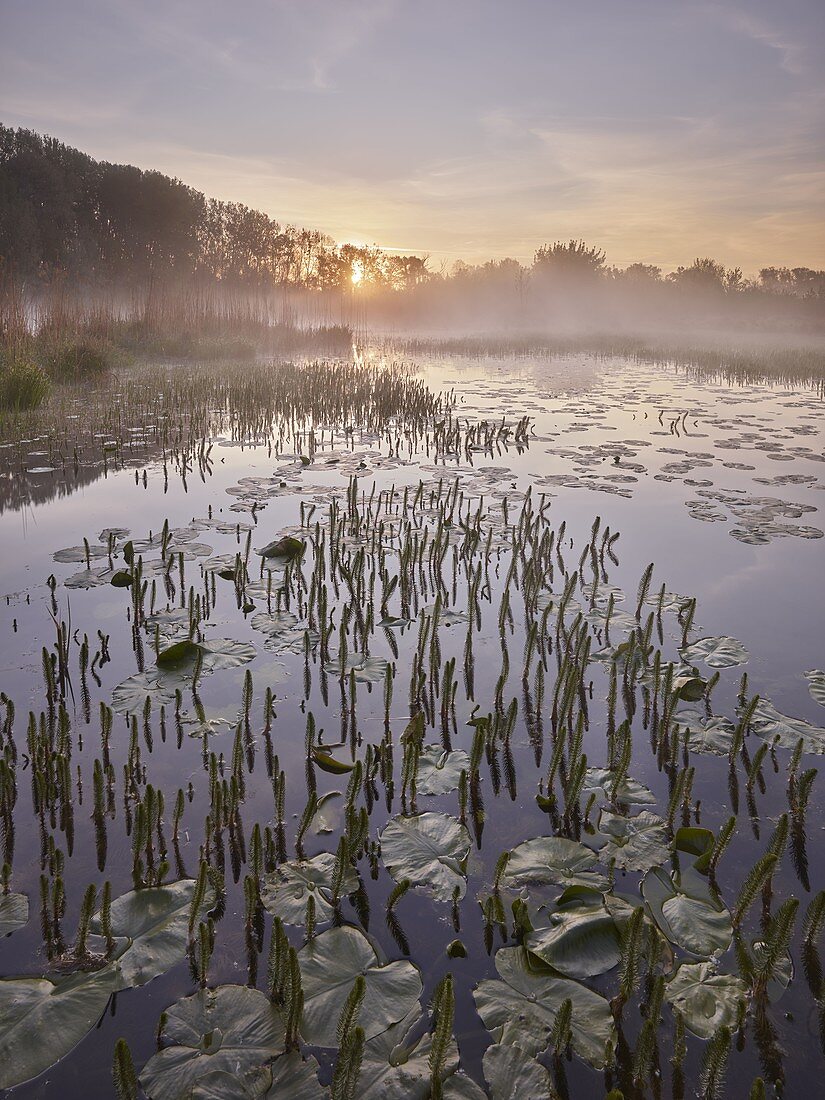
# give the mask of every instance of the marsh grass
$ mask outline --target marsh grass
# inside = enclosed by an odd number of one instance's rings
[[[589,333],[574,335],[538,334],[465,337],[437,336],[388,339],[389,345],[408,355],[453,355],[470,357],[491,356],[502,358],[537,356],[549,359],[577,355],[591,355],[601,358],[622,358],[637,362],[675,366],[702,380],[709,379],[732,384],[762,383],[797,386],[812,386],[821,394],[825,392],[825,341],[798,341],[788,336],[732,340],[726,334],[697,343],[681,334],[655,336]]]

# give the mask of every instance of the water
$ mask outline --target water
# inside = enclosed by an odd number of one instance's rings
[[[221,415],[208,420],[212,450],[206,462],[190,458],[185,475],[145,428],[151,417],[124,404],[120,427],[141,441],[126,452],[102,451],[64,469],[39,432],[28,445],[7,447],[0,520],[0,685],[15,703],[18,791],[11,890],[29,895],[30,921],[0,944],[0,969],[5,977],[52,973],[38,921],[42,840],[25,755],[26,714],[45,709],[41,648],[54,646],[55,618],[71,624],[72,769],[83,781],[75,796],[72,852],[59,822],[44,826],[66,854],[64,936],[71,944],[85,885],[110,880],[115,898],[132,888],[132,844],[126,831],[122,771],[129,745],[129,721],[117,713],[110,741],[116,792],[101,870],[92,813],[92,768],[101,751],[98,705],[139,668],[129,588],[64,586],[86,563],[53,561],[55,550],[99,541],[102,528],[127,528],[135,541],[160,532],[165,520],[180,532],[176,550],[198,543],[186,561],[183,586],[174,560],[169,605],[179,607],[191,584],[200,595],[212,587],[202,569],[218,555],[246,554],[247,527],[258,549],[309,514],[325,528],[331,499],[345,500],[350,477],[357,475],[359,495],[427,484],[427,494],[446,493],[456,479],[495,535],[480,599],[483,627],[475,636],[472,684],[462,681],[467,625],[467,573],[458,565],[452,626],[442,620],[438,669],[455,656],[457,684],[452,749],[471,749],[473,712],[494,712],[503,651],[496,620],[507,577],[511,531],[528,487],[550,530],[567,524],[553,587],[555,600],[587,547],[594,519],[620,537],[602,558],[608,582],[626,594],[615,610],[633,615],[640,576],[651,561],[655,567],[643,623],[661,586],[697,602],[691,638],[733,636],[748,650],[746,664],[721,669],[712,711],[735,720],[740,678],[783,713],[822,727],[823,710],[810,693],[804,672],[825,667],[823,502],[825,449],[821,398],[811,389],[791,390],[757,380],[737,386],[666,367],[597,359],[432,359],[415,363],[429,390],[456,395],[458,422],[507,421],[512,430],[484,449],[438,454],[437,431],[408,444],[402,418],[360,427],[331,422],[311,464],[302,465],[299,445],[271,454],[264,430],[245,443]],[[479,1081],[489,1035],[476,1011],[472,989],[497,973],[484,945],[482,908],[500,851],[554,830],[534,799],[550,760],[555,657],[548,665],[541,729],[528,715],[536,662],[530,668],[528,699],[522,685],[525,615],[513,592],[513,623],[504,627],[510,671],[500,691],[504,710],[517,699],[516,723],[509,741],[515,780],[511,798],[505,764],[498,795],[488,759],[481,764],[484,828],[473,822],[466,893],[456,909],[410,889],[395,910],[411,959],[422,971],[424,1007],[445,972],[455,975],[457,1037],[464,1069]],[[330,674],[324,701],[317,638],[306,673],[302,629],[295,644],[264,648],[265,637],[238,605],[232,581],[219,579],[204,635],[253,644],[253,660],[203,677],[198,692],[208,717],[218,722],[208,748],[230,761],[246,671],[253,675],[254,768],[247,775],[241,822],[248,847],[253,822],[273,825],[274,803],[261,730],[265,686],[274,694],[273,744],[287,777],[286,832],[290,859],[297,820],[306,804],[304,729],[311,709],[327,743],[353,737],[349,708],[354,707],[361,746],[378,745],[385,733],[383,682],[358,684],[356,698]],[[731,1055],[726,1096],[745,1096],[755,1075],[782,1071],[789,1097],[814,1083],[821,1054],[817,1008],[801,966],[799,927],[808,901],[825,883],[820,831],[825,797],[815,781],[805,817],[807,877],[796,830],[773,877],[773,910],[790,895],[802,898],[794,945],[795,979],[768,1011],[777,1048],[805,1055],[777,1059],[768,1029],[749,1027]],[[23,1097],[109,1095],[113,1043],[126,1036],[138,1071],[156,1050],[155,1023],[162,1010],[197,987],[183,959],[148,985],[116,994],[99,1024],[65,1059],[14,1093]],[[178,787],[188,791],[179,848],[167,880],[195,875],[210,796],[201,738],[177,737],[171,718],[163,742],[154,714],[150,751],[137,715],[147,779],[166,794],[165,839]],[[787,748],[767,754],[751,800],[738,764],[738,828],[718,871],[721,894],[728,907],[787,806]],[[419,635],[415,624],[375,630],[370,651],[396,665],[392,712],[396,788],[390,814],[381,783],[369,819],[372,840],[400,810],[400,736],[412,712],[409,682]],[[208,984],[248,981],[243,892],[226,857],[226,912],[218,924]],[[690,820],[716,832],[733,810],[727,758],[696,752]],[[375,881],[364,858],[358,865],[371,906],[370,932],[389,959],[402,958],[402,948],[382,914],[393,882],[380,861]],[[646,736],[641,706],[635,715],[631,773],[656,795],[654,810],[666,816],[670,787]],[[606,666],[589,667],[593,688],[583,748],[592,767],[606,764]],[[109,660],[87,675],[90,722],[85,721],[77,647],[86,634],[92,655],[99,649],[98,631],[108,638]],[[603,1077],[577,1057],[564,1065],[571,1095],[599,1094]],[[660,1053],[664,1095],[669,1095],[672,1024],[665,1004]],[[674,615],[663,615],[661,647],[675,660],[682,630]],[[457,793],[418,797],[418,809],[458,814]],[[688,1036],[687,1089],[695,1087],[705,1043]],[[634,1002],[624,1012],[623,1036],[632,1049],[643,1021]],[[306,855],[336,848],[341,823],[331,835],[306,835]],[[641,873],[617,871],[616,890],[637,897]],[[348,777],[318,773],[318,793],[345,790]],[[329,607],[337,611],[330,649],[336,651],[340,607],[354,601],[329,589]],[[616,991],[615,969],[588,982],[610,998]],[[759,899],[743,926],[749,941],[759,935]],[[546,886],[530,890],[531,899],[550,904],[560,889]],[[140,631],[145,668],[153,668],[152,634]],[[447,959],[446,946],[459,936],[468,958]],[[512,426],[530,416],[529,437],[516,443]],[[156,573],[156,607],[167,606],[162,575]],[[437,715],[424,740],[438,743],[443,731]],[[732,948],[720,961],[721,971],[738,972]],[[268,921],[257,985],[265,986]],[[413,514],[425,526],[437,509],[428,518],[425,497]],[[259,612],[268,604],[260,588],[251,601]],[[436,593],[421,591],[420,608],[431,607]],[[248,559],[252,582],[260,571],[255,554]],[[343,917],[356,923],[357,912],[347,900]],[[295,946],[303,943],[302,928],[289,928]],[[56,611],[45,579],[54,574]],[[761,741],[747,737],[748,760]],[[321,1051],[322,1073],[334,1059]],[[807,753],[800,770],[817,766]],[[109,569],[105,555],[90,567]]]

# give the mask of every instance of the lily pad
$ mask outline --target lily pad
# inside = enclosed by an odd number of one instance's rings
[[[182,666],[194,664],[202,648],[198,644],[188,639],[183,639],[168,646],[158,652],[156,662],[158,666],[165,668],[178,668]]]
[[[670,942],[694,955],[704,957],[727,950],[733,937],[730,913],[721,902],[716,902],[699,876],[682,874],[678,879],[664,868],[650,870],[642,884],[642,893],[655,922]]]
[[[368,1040],[380,1034],[406,1016],[417,1002],[422,990],[422,982],[418,969],[408,961],[382,962],[371,943],[361,931],[351,926],[332,927],[316,936],[302,948],[298,955],[302,977],[304,1004],[301,1032],[307,1044],[324,1047],[337,1047],[337,1024],[340,1012],[358,975],[363,973],[366,983],[366,994],[358,1020]]]
[[[586,773],[584,786],[583,790],[587,793],[596,791],[601,793],[605,798],[629,805],[656,805],[656,797],[650,789],[639,781],[629,776],[620,780],[614,796],[615,774],[612,769],[602,768],[588,768]]]
[[[183,879],[171,884],[131,891],[118,897],[111,903],[111,931],[115,939],[124,943],[117,952],[118,974],[117,989],[143,986],[184,959],[189,936],[190,911],[196,884],[194,880]],[[199,918],[203,918],[215,901],[214,891],[208,886]],[[92,930],[99,933],[101,928],[99,912],[92,920]]]
[[[804,675],[809,683],[809,690],[812,697],[820,705],[825,706],[825,671],[818,670],[805,671]]]
[[[5,936],[26,925],[29,918],[29,904],[27,895],[20,893],[0,893],[0,936]]]
[[[459,897],[463,897],[466,890],[466,861],[472,842],[467,830],[458,820],[443,813],[429,812],[408,817],[398,816],[389,822],[380,837],[383,860],[390,874],[398,881],[406,878],[415,886],[425,888],[437,901],[450,901],[457,888]]]
[[[499,1043],[489,1046],[483,1055],[483,1070],[489,1089],[491,1100],[511,1100],[522,1097],[532,1100],[549,1100],[555,1093],[547,1070],[519,1046]]]
[[[700,660],[712,668],[724,668],[737,666],[746,663],[749,659],[749,653],[742,643],[736,639],[728,636],[708,636],[697,640],[679,651],[684,660],[692,664]]]
[[[608,884],[605,876],[594,869],[598,860],[593,851],[582,844],[564,837],[550,836],[533,838],[520,844],[511,851],[504,880],[506,886],[513,887],[536,884],[582,885],[592,887],[597,890],[606,889]]]
[[[768,699],[760,699],[751,720],[751,727],[756,736],[787,749],[794,749],[802,738],[804,751],[811,754],[825,755],[825,728],[815,726],[803,720],[785,715],[778,711]]]
[[[266,1094],[266,1100],[322,1100],[329,1096],[329,1091],[320,1084],[317,1074],[319,1066],[316,1060],[310,1056],[305,1059],[296,1051],[291,1051],[276,1058],[271,1067],[271,1084]],[[223,1100],[222,1096],[216,1095],[215,1100]]]
[[[443,795],[458,788],[462,770],[469,770],[469,755],[463,750],[445,751],[441,745],[427,745],[422,751],[419,759],[416,788],[418,794],[427,795]]]
[[[382,657],[371,657],[362,653],[353,652],[347,654],[344,665],[343,674],[347,677],[353,672],[356,682],[361,683],[381,682],[385,679],[388,662]],[[327,674],[340,677],[342,673],[340,654],[333,657],[324,665],[324,669]]]
[[[685,724],[688,736],[688,746],[690,750],[700,753],[708,753],[725,757],[729,754],[736,728],[733,722],[722,716],[714,716],[708,717],[698,716],[689,718]],[[677,711],[676,718],[678,722],[681,716]]]
[[[280,1015],[264,994],[255,989],[237,985],[225,985],[201,991],[179,1001],[167,1010],[165,1023],[160,1038],[164,1047],[148,1061],[140,1076],[140,1083],[149,1100],[176,1100],[191,1095],[204,1078],[215,1073],[225,1073],[238,1082],[239,1091],[226,1094],[230,1097],[248,1095],[247,1081],[258,1078],[262,1067],[284,1048],[285,1029]]]
[[[55,982],[43,978],[31,977],[0,980],[0,1088],[10,1088],[38,1076],[73,1049],[101,1017],[116,986],[118,972],[114,966],[106,966],[101,971],[79,973]]]
[[[556,908],[549,912],[549,926],[536,928],[525,937],[525,948],[556,971],[570,978],[582,979],[602,974],[616,966],[621,956],[622,928],[630,913],[619,912],[618,916],[606,903],[605,899],[597,890],[573,890],[563,894]]]
[[[289,535],[285,535],[280,538],[269,543],[260,549],[256,550],[257,554],[264,558],[274,558],[286,560],[291,560],[301,556],[304,551],[304,543],[299,539]]]
[[[583,984],[563,977],[530,954],[522,947],[500,948],[495,957],[495,965],[501,980],[489,979],[481,981],[474,991],[476,1007],[485,1026],[497,1042],[517,1045],[531,1055],[538,1055],[546,1049],[558,1010],[567,998],[572,1002],[572,1043],[574,1051],[598,1070],[606,1065],[606,1052],[613,1047],[615,1039],[614,1020],[606,999]]]
[[[315,897],[316,917],[319,922],[330,920],[333,914],[332,895],[332,879],[336,860],[334,854],[323,852],[306,861],[294,861],[283,864],[265,877],[261,897],[265,909],[288,924],[303,924],[306,916],[307,899],[311,896]],[[358,875],[349,863],[345,869],[342,890],[344,896],[358,889]]]
[[[365,1044],[362,1066],[358,1081],[358,1100],[395,1100],[401,1096],[406,1100],[428,1100],[430,1093],[430,1069],[429,1060],[433,1037],[427,1031],[416,1039],[410,1038],[416,1031],[420,1031],[420,1015],[417,1005],[405,1018]],[[443,1068],[442,1080],[457,1071],[459,1063],[458,1047],[451,1038]]]
[[[747,996],[747,986],[742,980],[732,975],[718,973],[714,962],[683,962],[665,988],[666,1000],[682,1013],[687,1028],[702,1039],[710,1039],[723,1026],[734,1027],[738,1019],[740,1002]]]
[[[595,839],[601,846],[601,858],[605,863],[614,858],[619,868],[634,871],[646,871],[667,859],[669,851],[665,821],[657,815],[645,810],[632,817],[625,817],[602,809],[599,821],[600,835]]]

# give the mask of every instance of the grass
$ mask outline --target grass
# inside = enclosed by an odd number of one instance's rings
[[[0,362],[0,410],[14,412],[33,409],[39,406],[49,392],[50,386],[49,378],[40,366],[28,359],[15,356]]]
[[[821,342],[798,341],[788,336],[733,341],[729,335],[710,336],[702,343],[694,342],[680,334],[634,335],[602,333],[585,333],[573,335],[536,334],[439,337],[412,337],[391,343],[411,355],[421,354],[510,357],[538,355],[550,358],[580,354],[588,354],[603,358],[621,357],[641,362],[671,364],[705,377],[711,376],[739,384],[762,382],[791,385],[812,386],[825,393],[825,345]]]

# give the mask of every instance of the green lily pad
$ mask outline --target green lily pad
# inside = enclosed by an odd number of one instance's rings
[[[805,753],[825,755],[825,728],[817,727],[806,721],[785,715],[778,711],[769,700],[760,698],[751,721],[751,728],[756,735],[769,742],[778,744],[780,747],[793,750],[801,738]]]
[[[563,977],[520,947],[500,948],[495,957],[495,966],[501,980],[490,979],[482,980],[473,992],[476,1006],[483,1023],[497,1042],[517,1045],[531,1055],[538,1055],[546,1049],[558,1010],[567,998],[572,1002],[572,1043],[574,1051],[598,1070],[606,1065],[606,1052],[613,1047],[615,1040],[614,1020],[606,999],[583,984]]]
[[[316,917],[319,922],[330,920],[333,914],[332,897],[332,878],[336,860],[334,854],[323,852],[306,861],[295,861],[282,864],[273,872],[265,877],[261,897],[264,907],[275,916],[290,924],[304,924],[307,902],[309,896],[315,897]],[[349,863],[345,869],[342,890],[344,896],[358,889],[358,875]]]
[[[732,975],[717,973],[714,962],[683,962],[665,988],[666,1000],[681,1012],[687,1028],[702,1039],[710,1039],[723,1026],[734,1027],[738,1019],[740,1002],[747,996],[747,986],[742,980]]]
[[[160,1038],[164,1047],[148,1061],[140,1076],[140,1083],[149,1100],[177,1100],[191,1095],[203,1079],[215,1073],[229,1074],[238,1084],[238,1091],[227,1094],[230,1098],[250,1093],[249,1082],[259,1079],[261,1068],[284,1048],[285,1029],[280,1015],[263,993],[245,986],[224,985],[216,988],[203,990],[180,1000],[166,1011],[166,1020]]]
[[[396,880],[409,879],[413,886],[425,888],[437,901],[450,901],[457,888],[459,897],[463,897],[466,890],[466,861],[472,842],[467,830],[458,820],[443,813],[429,812],[408,817],[400,816],[393,818],[380,836],[382,857],[389,872]]]
[[[555,1093],[550,1077],[546,1069],[519,1046],[499,1043],[489,1046],[483,1055],[483,1068],[491,1100],[511,1100],[522,1097],[532,1100],[551,1100]]]
[[[632,817],[620,816],[603,809],[600,814],[599,823],[600,835],[593,839],[600,847],[602,861],[607,862],[615,858],[617,868],[634,871],[646,871],[666,860],[669,854],[668,839],[664,820],[657,815],[645,810]]]
[[[469,755],[463,750],[445,751],[441,745],[428,745],[422,750],[419,759],[416,788],[418,794],[427,795],[443,795],[458,788],[462,770],[469,770]]]
[[[535,884],[585,885],[598,890],[606,889],[608,884],[605,876],[594,869],[598,859],[594,852],[581,843],[562,837],[550,836],[533,838],[520,844],[511,851],[504,880],[505,886],[514,887]]]
[[[678,880],[663,867],[649,871],[642,883],[642,894],[657,925],[670,942],[694,955],[704,957],[727,950],[733,937],[730,913],[721,903],[714,900],[707,886],[703,888],[699,875],[689,876],[683,873]]]
[[[338,760],[317,746],[313,746],[311,749],[312,758],[315,764],[322,770],[330,774],[338,775],[347,773],[352,771],[355,765],[351,762]]]
[[[193,665],[202,649],[198,644],[188,639],[184,639],[170,645],[159,652],[156,661],[158,666],[166,668],[176,668],[186,665]]]
[[[337,1047],[337,1021],[357,975],[364,974],[367,990],[358,1021],[368,1040],[380,1034],[406,1016],[417,1002],[422,990],[422,982],[418,969],[408,961],[382,962],[371,943],[361,931],[351,926],[331,927],[316,937],[302,948],[298,955],[302,977],[304,1004],[301,1032],[306,1042],[314,1046]]]
[[[5,936],[26,925],[29,918],[29,904],[27,895],[20,893],[0,893],[0,936]]]
[[[0,980],[0,1088],[10,1088],[38,1076],[71,1051],[95,1025],[104,1012],[117,983],[117,967],[107,966],[98,971],[78,973],[55,982],[43,978],[31,977]]]
[[[130,891],[114,900],[111,905],[111,930],[115,939],[123,942],[117,953],[118,973],[117,990],[144,985],[184,959],[189,936],[190,911],[196,884],[194,880],[185,879],[166,885]],[[202,919],[215,902],[214,890],[209,885],[198,919]],[[91,927],[98,934],[101,930],[99,912],[93,919]]]
[[[746,663],[749,659],[749,654],[746,648],[737,639],[726,636],[708,636],[697,640],[680,650],[681,657],[691,665],[701,660],[711,668],[724,668],[737,666]]]
[[[304,551],[304,543],[299,539],[289,535],[286,535],[269,543],[260,549],[256,550],[257,554],[264,558],[273,558],[291,560],[301,556]]]

